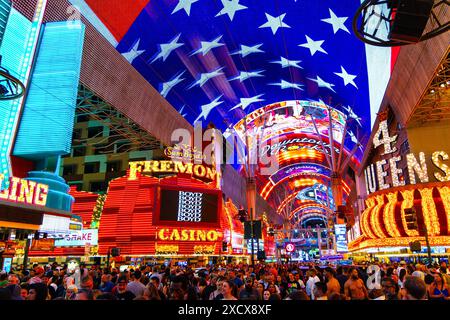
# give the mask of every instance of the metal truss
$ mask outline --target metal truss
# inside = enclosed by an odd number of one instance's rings
[[[97,145],[96,149],[100,150],[105,149],[105,151],[99,153],[112,153],[109,148],[115,143],[121,141],[125,142],[119,148],[128,147],[124,150],[115,150],[115,152],[124,152],[148,150],[162,149],[164,146],[159,140],[151,135],[145,130],[111,105],[96,95],[84,85],[80,84],[77,101],[76,116],[89,116],[90,119],[99,121],[104,125],[110,128],[111,135],[104,139],[100,139],[96,136],[86,139],[77,139],[76,142],[83,142],[90,145]],[[105,141],[108,143],[106,146]]]
[[[430,123],[436,123],[446,121],[450,121],[450,49],[448,49],[444,59],[438,67],[434,77],[428,86],[418,104],[415,108],[408,122],[408,125],[418,126]]]

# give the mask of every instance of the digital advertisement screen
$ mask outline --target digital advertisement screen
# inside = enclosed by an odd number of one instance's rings
[[[161,189],[160,221],[175,222],[186,222],[209,223],[217,223],[218,214],[217,216],[218,209],[218,195],[198,192],[192,192],[172,190],[167,190]]]
[[[341,225],[337,224],[335,226],[336,244],[337,250],[335,250],[339,253],[344,252],[348,252],[348,247],[346,235],[346,225],[340,224]]]

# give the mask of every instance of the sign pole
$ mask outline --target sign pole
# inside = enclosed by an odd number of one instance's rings
[[[428,263],[430,266],[432,261],[431,258],[431,248],[429,242],[428,233],[426,225],[424,223],[424,229],[423,227],[424,231],[425,237],[427,247],[428,261],[429,259]]]
[[[251,234],[251,256],[252,268],[254,268],[254,233],[253,216],[253,208],[250,208],[250,216]]]
[[[111,249],[112,248],[108,247],[107,258],[107,269],[109,272],[110,264],[110,253]]]
[[[24,271],[27,269],[28,265],[28,259],[29,249],[31,244],[31,240],[28,236],[27,238],[24,250],[23,268],[23,272]]]

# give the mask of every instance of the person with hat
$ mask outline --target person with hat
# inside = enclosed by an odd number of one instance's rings
[[[42,283],[42,278],[44,275],[45,271],[43,267],[38,266],[32,269],[32,275],[33,275],[29,281],[29,284]],[[34,276],[33,274],[34,271]]]
[[[113,294],[116,296],[117,300],[132,300],[136,297],[132,292],[127,290],[127,286],[128,282],[126,277],[125,276],[121,276],[118,280],[118,282],[116,286],[113,290]]]

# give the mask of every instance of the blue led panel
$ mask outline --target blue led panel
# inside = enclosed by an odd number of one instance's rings
[[[9,18],[7,27],[5,31],[2,43],[0,47],[0,54],[2,57],[2,67],[8,70],[14,76],[23,82],[31,59],[26,57],[28,51],[30,52],[29,46],[32,34],[31,29],[33,24],[16,10],[12,8]],[[16,118],[22,99],[15,99],[17,100],[0,101],[0,172],[8,176],[9,172],[9,149],[14,135]]]
[[[11,10],[11,1],[9,0],[0,0],[0,46],[2,41],[6,26],[6,24],[8,20],[9,14]]]
[[[46,23],[34,71],[31,80],[29,91],[19,129],[13,155],[29,159],[38,159],[70,153],[72,135],[76,105],[77,91],[79,82],[85,27],[82,23],[72,24],[65,22]]]

